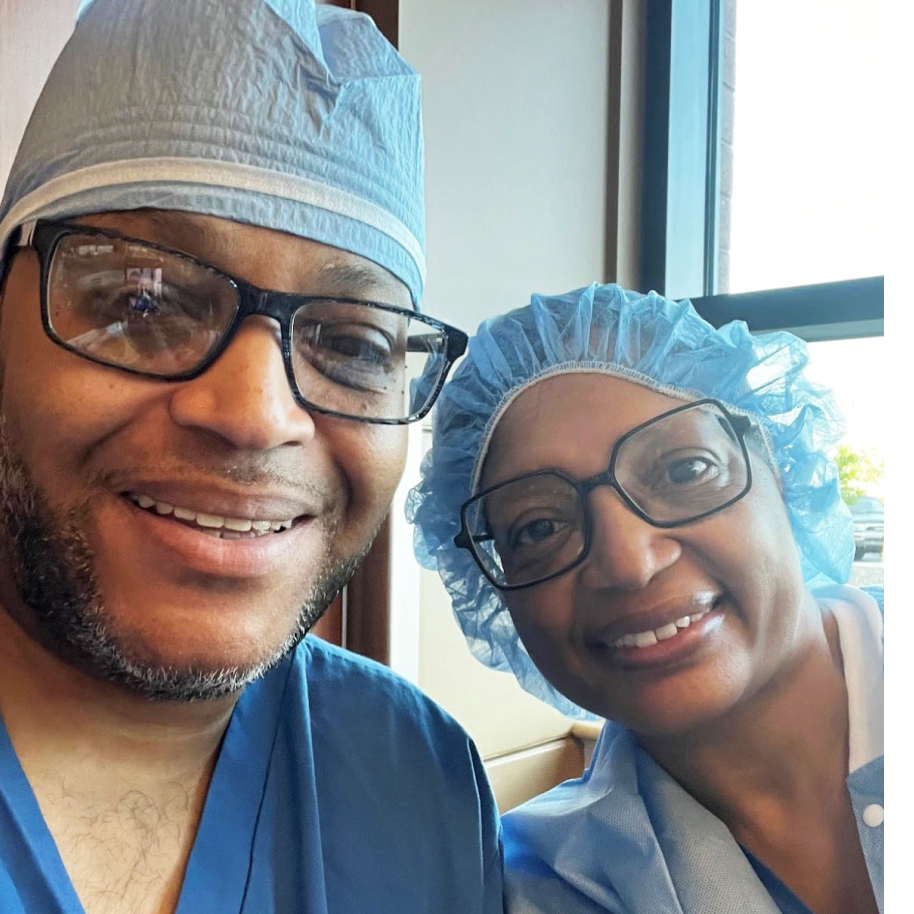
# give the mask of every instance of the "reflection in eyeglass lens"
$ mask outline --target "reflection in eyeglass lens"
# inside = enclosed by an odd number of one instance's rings
[[[742,450],[726,418],[713,407],[702,406],[669,415],[648,426],[623,442],[617,456],[615,471],[619,485],[639,508],[654,521],[664,523],[686,520],[712,510],[739,494],[746,485],[747,473]]]
[[[618,446],[614,468],[615,481],[633,503],[655,523],[685,523],[719,508],[744,493],[749,478],[742,446],[725,415],[712,406],[700,406],[666,415],[623,439]],[[608,482],[597,476],[577,486],[556,472],[544,471],[500,485],[467,508],[465,518],[477,556],[499,582],[516,585],[555,575],[574,564],[586,548],[589,520],[588,488]]]
[[[52,261],[49,287],[49,319],[53,330],[67,345],[111,364],[162,375],[177,374],[194,369],[216,345],[230,322],[237,304],[237,294],[231,284],[198,263],[132,242],[105,238],[103,242],[88,236],[71,235],[62,239]]]

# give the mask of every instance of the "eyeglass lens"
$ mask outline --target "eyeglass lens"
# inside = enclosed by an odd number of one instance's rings
[[[109,365],[161,377],[176,377],[195,371],[216,350],[231,327],[241,302],[239,290],[228,278],[193,259],[130,240],[89,233],[63,235],[53,252],[47,287],[48,322],[54,335],[67,347]],[[366,419],[401,420],[422,411],[434,394],[446,365],[446,333],[420,318],[365,303],[308,298],[291,317],[292,371],[302,398],[318,408]]]
[[[683,524],[717,510],[745,492],[749,477],[743,449],[725,414],[712,405],[706,404],[665,415],[626,438],[617,447],[614,470],[617,484],[631,502],[651,521],[660,525]],[[574,565],[587,550],[590,533],[590,508],[586,491],[609,480],[601,478],[577,486],[557,473],[548,471],[506,482],[467,505],[464,516],[476,557],[496,583],[515,588],[559,574]]]

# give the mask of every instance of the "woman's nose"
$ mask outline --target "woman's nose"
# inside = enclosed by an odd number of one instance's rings
[[[288,444],[300,444],[314,437],[315,427],[311,414],[299,405],[292,393],[283,360],[279,327],[273,319],[257,316],[248,318],[240,328],[226,349],[202,375],[179,385],[172,398],[170,408],[173,420],[180,426],[205,430],[220,437],[239,450],[263,451]]]
[[[673,564],[681,554],[681,545],[671,530],[655,527],[639,516],[625,503],[617,492],[607,485],[592,491],[589,496],[592,521],[590,550],[583,566],[582,579],[585,585],[595,589],[606,588],[633,591],[645,587],[655,575]]]

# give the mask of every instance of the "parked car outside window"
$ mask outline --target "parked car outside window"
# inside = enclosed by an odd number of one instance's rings
[[[855,543],[855,559],[861,559],[868,552],[882,552],[884,544],[884,503],[875,497],[864,496],[849,505],[853,520]]]

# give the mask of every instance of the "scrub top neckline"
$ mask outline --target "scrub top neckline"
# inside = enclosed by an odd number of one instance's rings
[[[217,910],[226,914],[235,914],[241,910],[252,861],[252,849],[279,720],[279,713],[292,666],[301,652],[295,651],[271,672],[247,687],[234,709],[222,743],[187,866],[175,914],[198,914],[202,910]],[[60,909],[46,914],[86,914],[78,897],[30,783],[22,767],[3,720],[0,715],[0,800],[18,827],[32,863],[43,881],[47,895]],[[218,881],[211,880],[213,871],[222,874]]]

